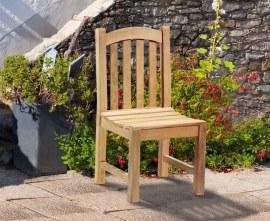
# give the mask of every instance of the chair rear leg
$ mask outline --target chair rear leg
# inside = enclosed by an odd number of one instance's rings
[[[159,145],[158,160],[158,176],[161,177],[168,177],[168,163],[163,160],[163,156],[165,155],[169,155],[169,143],[170,139],[164,139],[159,141]]]
[[[200,125],[199,134],[195,141],[194,163],[194,176],[193,187],[193,191],[195,195],[204,195],[205,187],[205,165],[206,145],[206,124],[204,123]]]
[[[128,165],[128,195],[127,200],[132,203],[139,202],[139,190],[140,170],[140,142],[138,134],[138,131],[133,131],[131,137],[129,141],[129,146]]]
[[[107,132],[104,128],[98,127],[96,130],[96,144],[95,169],[95,183],[98,184],[105,184],[105,170],[101,168],[100,167],[100,162],[105,161],[106,161],[106,148]]]

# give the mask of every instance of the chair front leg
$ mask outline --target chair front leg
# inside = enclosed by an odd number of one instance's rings
[[[169,143],[170,139],[164,139],[159,141],[158,164],[158,176],[161,177],[168,177],[168,163],[163,160],[163,156],[165,155],[169,155]]]
[[[195,195],[204,195],[205,187],[205,165],[206,145],[206,123],[202,123],[199,127],[199,134],[195,141],[194,161],[194,176],[193,187],[193,191]]]
[[[100,127],[97,127],[96,132],[96,141],[95,166],[95,183],[98,184],[105,184],[105,170],[101,168],[100,167],[100,162],[105,161],[106,161],[106,146],[107,136],[107,132],[104,128]]]
[[[139,190],[140,170],[140,141],[139,132],[137,131],[131,131],[131,135],[129,141],[129,146],[128,165],[128,201],[131,202],[136,203],[134,202],[139,202]]]

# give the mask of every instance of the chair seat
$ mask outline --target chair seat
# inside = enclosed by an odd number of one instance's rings
[[[101,113],[101,118],[109,123],[115,125],[113,126],[119,127],[125,129],[149,129],[164,128],[184,126],[197,126],[204,122],[204,121],[187,117],[177,112],[172,108],[143,108],[141,109],[117,110],[109,111]]]

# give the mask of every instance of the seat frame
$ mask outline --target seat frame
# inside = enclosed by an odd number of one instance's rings
[[[163,26],[159,30],[137,27],[120,29],[109,33],[103,28],[96,28],[96,68],[97,90],[97,109],[96,132],[95,184],[105,184],[105,171],[122,178],[128,185],[128,194],[127,198],[129,202],[139,202],[140,156],[140,143],[144,140],[159,140],[158,167],[158,177],[168,177],[168,164],[171,164],[188,172],[194,174],[193,187],[193,191],[195,195],[203,195],[205,187],[205,165],[206,143],[206,121],[188,118],[175,112],[176,119],[168,120],[164,117],[147,123],[142,121],[138,122],[134,119],[129,120],[129,116],[150,116],[154,113],[163,113],[165,111],[174,112],[171,106],[171,87],[170,64],[170,31],[169,27]],[[119,134],[129,140],[128,169],[128,173],[121,170],[106,162],[106,153],[107,131]],[[149,68],[150,75],[154,76],[156,73],[154,66],[156,66],[156,54],[155,44],[159,42],[160,46],[161,98],[161,107],[156,107],[155,88],[156,78],[149,79],[149,108],[144,108],[143,97],[143,81],[144,65],[144,45],[142,39],[149,40],[149,63],[152,62]],[[195,137],[194,160],[194,166],[182,161],[169,156],[169,138]],[[137,108],[131,108],[131,86],[126,79],[131,77],[130,68],[131,67],[130,60],[131,47],[130,40],[136,39],[136,65],[137,77],[136,84],[137,90],[136,94],[137,104]],[[123,50],[124,88],[123,109],[118,110],[118,66],[117,68],[118,58],[118,42],[123,40]],[[110,78],[112,82],[117,82],[110,84],[110,110],[108,110],[107,83],[107,54],[106,47],[110,45],[111,58],[110,59]],[[118,121],[112,116],[121,116],[125,121]]]

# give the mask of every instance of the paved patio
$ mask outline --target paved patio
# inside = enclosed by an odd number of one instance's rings
[[[138,220],[160,221],[166,220],[170,221],[179,220],[212,220],[225,221],[242,220],[249,221],[270,220],[270,167],[262,167],[258,170],[246,170],[241,172],[223,173],[217,173],[207,170],[206,177],[206,194],[202,197],[197,197],[192,194],[192,175],[178,176],[165,179],[157,179],[141,178],[141,202],[137,204],[131,204],[126,201],[126,184],[117,178],[107,175],[107,184],[100,186],[94,184],[93,178],[82,175],[73,171],[60,175],[33,178],[11,167],[8,168],[0,167],[0,220],[15,220],[48,221],[58,220],[69,221],[84,221],[99,220],[103,221]]]

